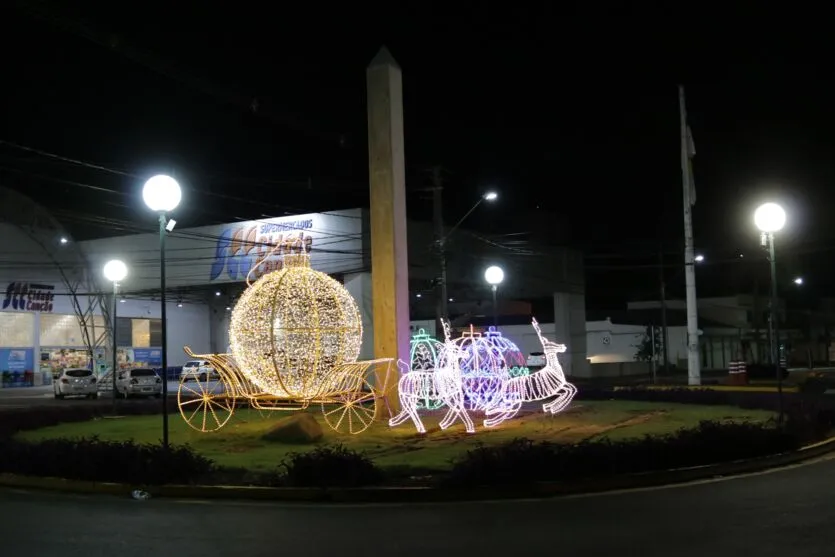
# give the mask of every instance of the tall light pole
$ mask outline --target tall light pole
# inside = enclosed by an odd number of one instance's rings
[[[117,299],[119,283],[126,278],[128,271],[126,264],[122,260],[115,259],[109,261],[104,265],[103,272],[105,278],[113,283],[112,310],[112,369],[111,374],[112,383],[113,411],[115,415],[117,405],[116,401],[117,397],[116,381],[117,359],[117,344],[116,340],[117,322]]]
[[[439,281],[440,283],[440,302],[438,319],[447,318],[448,308],[447,304],[449,299],[447,284],[446,251],[445,249],[447,240],[451,235],[466,219],[469,215],[485,201],[493,202],[498,198],[498,194],[494,191],[489,191],[483,194],[476,202],[456,223],[449,231],[445,232],[443,228],[440,198],[440,190],[436,188],[435,207],[435,219],[438,253],[439,251],[440,273]]]
[[[177,181],[167,175],[156,175],[149,179],[143,187],[143,200],[148,207],[159,214],[160,253],[161,305],[161,325],[162,345],[161,350],[162,370],[163,446],[168,449],[169,443],[168,410],[167,342],[166,289],[165,240],[167,231],[171,231],[176,223],[173,219],[167,221],[166,215],[178,206],[182,196],[181,189]]]
[[[491,285],[493,300],[493,323],[494,327],[498,327],[497,318],[498,314],[497,307],[497,291],[498,285],[502,283],[504,278],[504,272],[502,268],[494,265],[487,268],[484,275],[486,282]]]
[[[771,285],[769,329],[771,335],[771,356],[774,363],[778,389],[778,397],[779,423],[783,423],[782,377],[779,354],[778,321],[778,309],[776,264],[774,240],[774,234],[784,227],[786,220],[786,214],[782,207],[775,203],[766,203],[757,208],[754,214],[755,225],[761,232],[761,244],[768,249],[770,265]]]

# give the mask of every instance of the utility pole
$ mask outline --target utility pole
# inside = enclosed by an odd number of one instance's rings
[[[684,249],[687,319],[688,375],[688,385],[701,385],[697,300],[695,276],[695,253],[692,220],[692,209],[696,200],[696,195],[691,165],[691,159],[695,154],[691,133],[688,125],[685,104],[684,88],[679,85],[679,98],[681,153],[681,163],[683,194],[683,207],[685,244]]]
[[[667,313],[666,298],[666,290],[664,270],[663,245],[659,253],[659,278],[661,310],[662,330],[662,352],[664,360],[663,370],[666,370],[669,365],[668,338]]]
[[[445,233],[443,219],[443,203],[442,198],[443,184],[442,167],[436,166],[430,169],[431,175],[433,198],[433,219],[435,238],[435,243],[439,264],[439,274],[436,280],[436,337],[442,330],[441,319],[447,318],[448,300],[445,240]]]
[[[754,333],[755,351],[754,357],[755,359],[755,363],[761,363],[760,352],[761,354],[760,331],[760,323],[762,311],[759,301],[759,278],[755,275],[754,280],[754,284],[752,310],[752,317]]]

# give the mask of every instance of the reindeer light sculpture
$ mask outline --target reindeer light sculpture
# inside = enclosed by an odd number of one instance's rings
[[[389,426],[395,427],[411,419],[419,433],[427,432],[418,412],[419,408],[447,406],[447,411],[439,426],[445,430],[459,418],[464,424],[467,432],[473,433],[475,428],[465,406],[460,365],[462,356],[462,349],[451,339],[449,322],[442,320],[445,340],[439,353],[436,367],[432,372],[414,370],[401,360],[397,363],[402,373],[398,384],[401,412],[389,420]]]
[[[484,427],[493,427],[515,416],[525,402],[541,401],[555,396],[554,400],[543,404],[543,411],[555,414],[566,408],[578,391],[575,386],[567,381],[558,359],[558,354],[566,351],[565,345],[552,342],[544,337],[536,319],[531,322],[542,344],[546,360],[545,367],[528,375],[513,377],[503,382],[501,392],[485,410]]]

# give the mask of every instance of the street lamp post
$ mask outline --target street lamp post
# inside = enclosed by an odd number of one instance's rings
[[[126,278],[128,271],[127,267],[123,261],[115,259],[109,261],[104,265],[103,272],[105,278],[113,283],[112,310],[112,367],[111,374],[112,383],[113,411],[115,415],[117,405],[116,401],[117,397],[116,380],[117,356],[117,344],[116,340],[117,320],[117,299],[119,283]]]
[[[169,445],[168,410],[167,342],[166,293],[166,277],[165,244],[166,232],[172,230],[176,222],[172,219],[167,222],[166,215],[178,206],[182,196],[180,187],[176,180],[166,175],[156,175],[148,180],[143,187],[143,200],[148,207],[159,214],[160,254],[161,333],[162,337],[161,358],[162,367],[163,445],[167,449]]]
[[[502,268],[494,265],[487,268],[484,276],[487,283],[491,285],[493,300],[493,325],[498,328],[497,317],[498,313],[497,308],[497,291],[498,285],[504,280],[504,272]]]
[[[437,319],[447,318],[448,305],[449,300],[447,282],[446,251],[446,242],[451,235],[465,220],[469,215],[485,201],[495,201],[499,195],[493,191],[488,191],[480,197],[476,203],[468,210],[448,232],[444,233],[442,222],[441,205],[439,201],[435,203],[435,219],[440,268],[440,314]],[[436,194],[436,200],[440,198]]]
[[[770,314],[769,325],[771,336],[771,356],[774,363],[778,389],[778,401],[779,423],[783,423],[782,375],[780,367],[778,330],[777,293],[777,283],[774,235],[784,227],[786,220],[786,214],[782,207],[775,203],[766,203],[757,208],[754,214],[755,225],[761,232],[761,244],[768,249],[770,265],[771,293],[770,300]]]

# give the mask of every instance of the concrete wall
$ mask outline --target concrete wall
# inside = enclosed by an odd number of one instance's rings
[[[649,375],[651,372],[650,362],[644,362],[632,361],[630,362],[615,362],[591,364],[590,367],[591,369],[590,376],[594,378],[635,376],[642,375]]]
[[[567,375],[572,375],[580,377],[589,377],[590,371],[587,356],[587,339],[585,313],[585,296],[581,293],[554,293],[554,313],[555,317],[554,334],[558,341],[567,345],[567,350],[565,354],[563,367]]]
[[[626,362],[632,362],[639,346],[644,336],[645,327],[638,325],[629,325],[613,324],[609,319],[601,321],[590,321],[586,323],[587,341],[587,355],[591,364]]]

